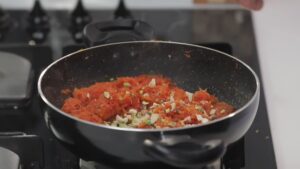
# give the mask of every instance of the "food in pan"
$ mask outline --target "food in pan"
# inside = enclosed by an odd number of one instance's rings
[[[115,80],[107,82],[99,82],[87,87],[74,89],[71,97],[67,98],[62,106],[62,110],[67,113],[78,118],[92,122],[112,126],[131,128],[174,128],[205,123],[226,116],[234,111],[234,107],[224,102],[219,101],[218,98],[210,94],[205,90],[200,89],[192,93],[186,91],[172,83],[170,79],[156,75],[142,75],[134,77],[120,77]]]

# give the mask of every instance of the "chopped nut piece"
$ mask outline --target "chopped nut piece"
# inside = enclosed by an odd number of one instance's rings
[[[173,90],[170,94],[170,102],[174,102],[174,92]]]
[[[124,82],[123,85],[125,87],[131,87],[131,84],[128,82]]]
[[[90,98],[90,93],[87,93],[86,96],[88,98]]]
[[[149,87],[153,87],[152,88],[156,86],[156,80],[153,78],[152,78],[148,85]]]
[[[149,103],[150,102],[142,101],[143,106],[144,105],[148,105]]]
[[[185,122],[191,122],[191,118],[192,117],[188,116],[182,121]]]
[[[109,99],[110,97],[110,93],[108,92],[106,90],[103,94],[105,98]]]
[[[195,105],[195,109],[201,112],[204,112],[205,111],[202,106],[198,105]]]
[[[216,113],[216,109],[211,109],[209,113],[210,115],[214,115]]]
[[[168,124],[170,125],[168,126],[174,127],[178,124],[176,122],[172,122]]]
[[[193,98],[193,93],[187,92],[185,92],[186,96],[187,96],[189,101],[191,102]]]
[[[143,97],[149,97],[149,95],[150,94],[147,93],[143,94]]]
[[[128,113],[132,114],[136,114],[137,112],[137,110],[135,109],[129,109]]]
[[[142,94],[143,94],[143,90],[140,90],[139,93]]]
[[[171,103],[171,111],[174,111],[176,107],[176,103],[172,102],[174,103]]]

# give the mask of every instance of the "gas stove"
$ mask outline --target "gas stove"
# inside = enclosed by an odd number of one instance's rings
[[[243,10],[140,10],[128,11],[122,3],[116,11],[102,10],[87,11],[80,0],[73,12],[63,11],[45,11],[37,0],[32,11],[14,10],[0,10],[0,63],[15,63],[0,68],[0,82],[10,79],[8,72],[14,72],[21,80],[12,77],[11,83],[4,85],[0,85],[0,92],[5,91],[5,95],[1,92],[0,101],[0,158],[0,166],[14,166],[11,169],[56,169],[106,169],[129,168],[151,168],[155,167],[174,168],[161,163],[149,164],[121,164],[106,162],[101,163],[89,162],[80,159],[75,155],[65,149],[49,132],[45,124],[40,107],[36,86],[37,77],[43,69],[54,60],[64,55],[85,47],[82,41],[82,28],[91,21],[106,21],[121,17],[132,17],[146,22],[154,28],[156,39],[184,42],[207,46],[233,55],[250,65],[260,77],[259,61],[256,48],[254,31],[250,12]],[[229,146],[224,157],[208,168],[237,169],[275,169],[276,165],[264,94],[262,90],[259,108],[254,122],[245,136],[235,143]],[[17,90],[19,92],[8,92]]]

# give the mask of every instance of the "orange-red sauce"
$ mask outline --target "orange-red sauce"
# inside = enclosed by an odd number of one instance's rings
[[[65,100],[61,110],[81,119],[93,122],[112,126],[138,128],[166,128],[181,127],[191,125],[204,123],[227,115],[234,111],[234,107],[224,102],[221,102],[214,96],[210,94],[205,90],[199,90],[193,93],[187,92],[173,84],[169,79],[161,76],[140,75],[135,77],[120,77],[115,80],[108,82],[99,82],[87,87],[73,90],[72,97]]]

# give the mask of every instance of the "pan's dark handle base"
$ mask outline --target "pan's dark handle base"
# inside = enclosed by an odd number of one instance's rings
[[[224,155],[226,148],[224,144],[221,140],[211,140],[204,143],[199,143],[199,141],[195,139],[189,138],[179,138],[175,137],[170,139],[164,140],[154,141],[148,139],[144,141],[144,150],[146,154],[156,159],[168,164],[176,167],[193,168],[200,168],[210,164],[219,159]]]
[[[154,31],[152,27],[148,24],[142,21],[130,19],[115,19],[117,20],[103,22],[99,22],[91,23],[85,26],[83,33],[84,41],[87,46],[92,46],[109,43],[128,41],[150,40],[154,39]]]

